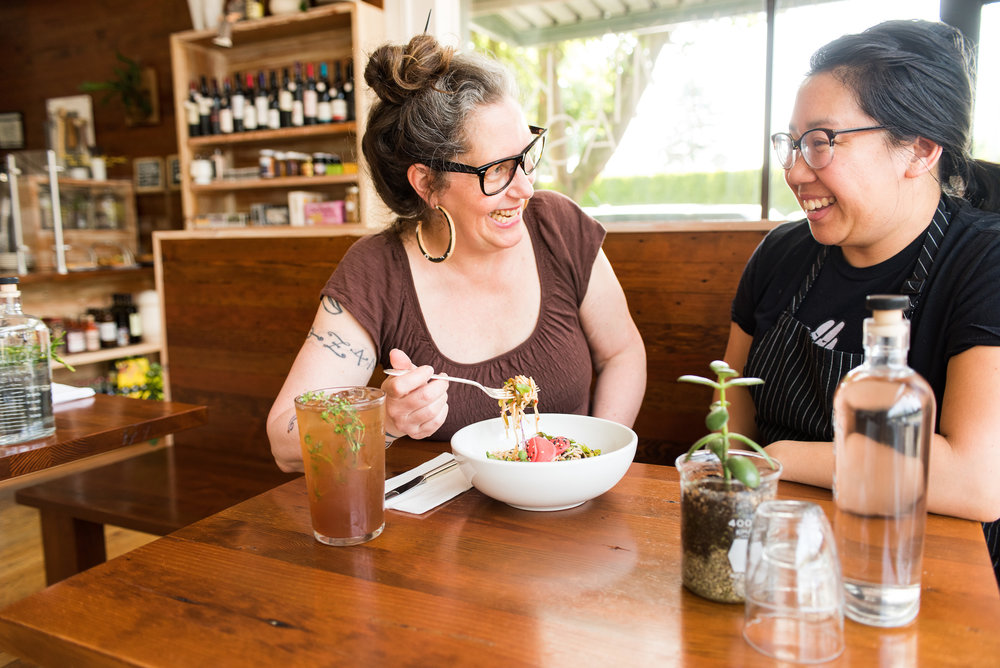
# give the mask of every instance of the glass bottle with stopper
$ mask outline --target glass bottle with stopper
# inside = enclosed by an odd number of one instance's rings
[[[866,304],[873,316],[864,320],[865,361],[846,375],[835,393],[833,410],[835,467],[833,488],[836,507],[835,528],[845,587],[845,613],[856,621],[873,626],[890,627],[907,625],[919,612],[921,568],[925,527],[930,440],[935,428],[936,401],[930,385],[907,364],[910,324],[903,316],[910,299],[900,295],[869,295]]]

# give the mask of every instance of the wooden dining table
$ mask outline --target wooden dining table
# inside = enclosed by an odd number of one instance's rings
[[[776,662],[752,649],[742,638],[743,605],[709,602],[682,587],[678,474],[673,467],[634,463],[614,489],[576,508],[552,513],[517,510],[471,489],[421,516],[387,510],[385,532],[367,544],[332,548],[313,540],[304,481],[301,477],[66,580],[0,610],[0,648],[44,666],[349,666],[773,666]],[[928,519],[919,616],[906,628],[882,629],[845,621],[846,651],[828,666],[984,666],[1000,662],[1000,596],[978,523],[932,515]],[[442,451],[442,444],[405,442],[387,450],[387,475],[405,471]],[[814,501],[831,513],[829,491],[781,482],[778,497]]]
[[[56,432],[47,438],[0,447],[0,481],[37,472],[128,446],[135,445],[204,424],[207,420],[207,410],[205,406],[176,402],[151,401],[121,396],[98,394],[94,396],[56,404],[53,411],[56,425]]]

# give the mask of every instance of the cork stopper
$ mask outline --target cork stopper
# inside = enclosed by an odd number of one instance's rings
[[[19,287],[19,279],[16,277],[0,277],[0,293],[4,296],[20,296]]]
[[[866,307],[873,312],[867,331],[879,337],[896,337],[908,333],[908,324],[903,317],[903,311],[909,304],[909,298],[903,295],[869,295],[866,299]]]

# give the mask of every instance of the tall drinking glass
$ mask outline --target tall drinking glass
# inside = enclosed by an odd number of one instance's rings
[[[358,544],[376,538],[384,528],[384,484],[385,478],[384,391],[368,387],[335,387],[307,392],[294,398],[314,535],[319,542],[329,545],[342,546]]]

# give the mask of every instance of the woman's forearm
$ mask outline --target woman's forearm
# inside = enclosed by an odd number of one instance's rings
[[[634,423],[642,403],[646,386],[646,363],[644,351],[640,346],[638,351],[633,350],[622,353],[607,361],[598,372],[595,388],[594,399],[591,412],[593,416],[610,420],[631,427]]]

